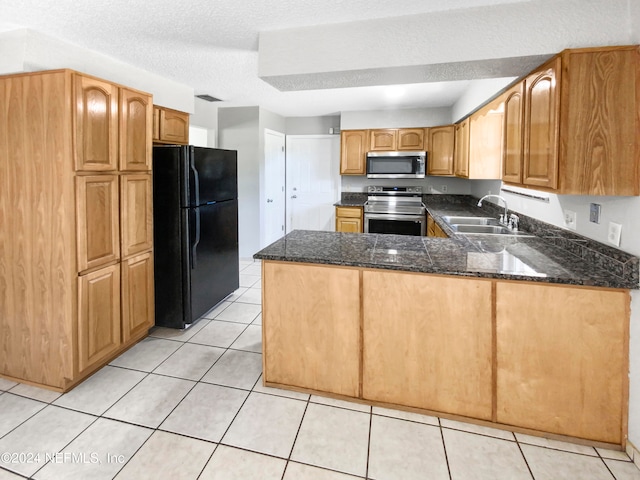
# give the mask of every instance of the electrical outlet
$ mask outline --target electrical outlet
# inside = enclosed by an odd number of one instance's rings
[[[576,223],[577,223],[576,219],[577,215],[576,212],[569,210],[564,210],[564,222],[567,228],[574,230],[576,230],[577,227]]]
[[[590,206],[590,222],[598,224],[600,219],[601,208],[600,204],[591,203]]]
[[[446,193],[447,191],[447,185],[442,185],[442,187],[441,188],[443,193]]]
[[[618,247],[620,246],[621,233],[622,225],[614,222],[609,222],[609,225],[607,237],[608,242]]]

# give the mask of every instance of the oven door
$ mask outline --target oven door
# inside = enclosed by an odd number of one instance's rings
[[[364,233],[394,234],[405,235],[426,236],[426,219],[424,215],[403,215],[393,214],[365,213],[364,218]]]

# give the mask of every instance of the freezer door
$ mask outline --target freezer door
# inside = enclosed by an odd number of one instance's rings
[[[190,322],[195,321],[219,302],[239,287],[238,229],[237,222],[238,207],[237,200],[231,200],[189,209],[185,209],[188,217],[190,235],[189,250],[189,267]]]
[[[189,177],[188,184],[188,206],[197,206],[215,202],[223,201],[237,198],[237,152],[232,150],[215,149],[209,148],[188,146],[188,156],[185,173]]]

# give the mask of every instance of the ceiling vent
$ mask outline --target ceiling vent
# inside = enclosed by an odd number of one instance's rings
[[[210,95],[206,94],[199,94],[201,95],[196,95],[196,97],[209,102],[216,102],[221,101],[221,100]]]

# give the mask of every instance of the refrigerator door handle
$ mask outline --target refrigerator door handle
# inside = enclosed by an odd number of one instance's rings
[[[200,204],[199,185],[199,177],[198,170],[195,168],[193,154],[191,157],[190,163],[190,167],[193,173],[194,183],[195,202],[194,206],[198,206]]]
[[[195,214],[195,240],[192,246],[191,259],[191,269],[195,269],[197,264],[197,248],[200,241],[201,230],[200,223],[200,208],[194,208]]]

